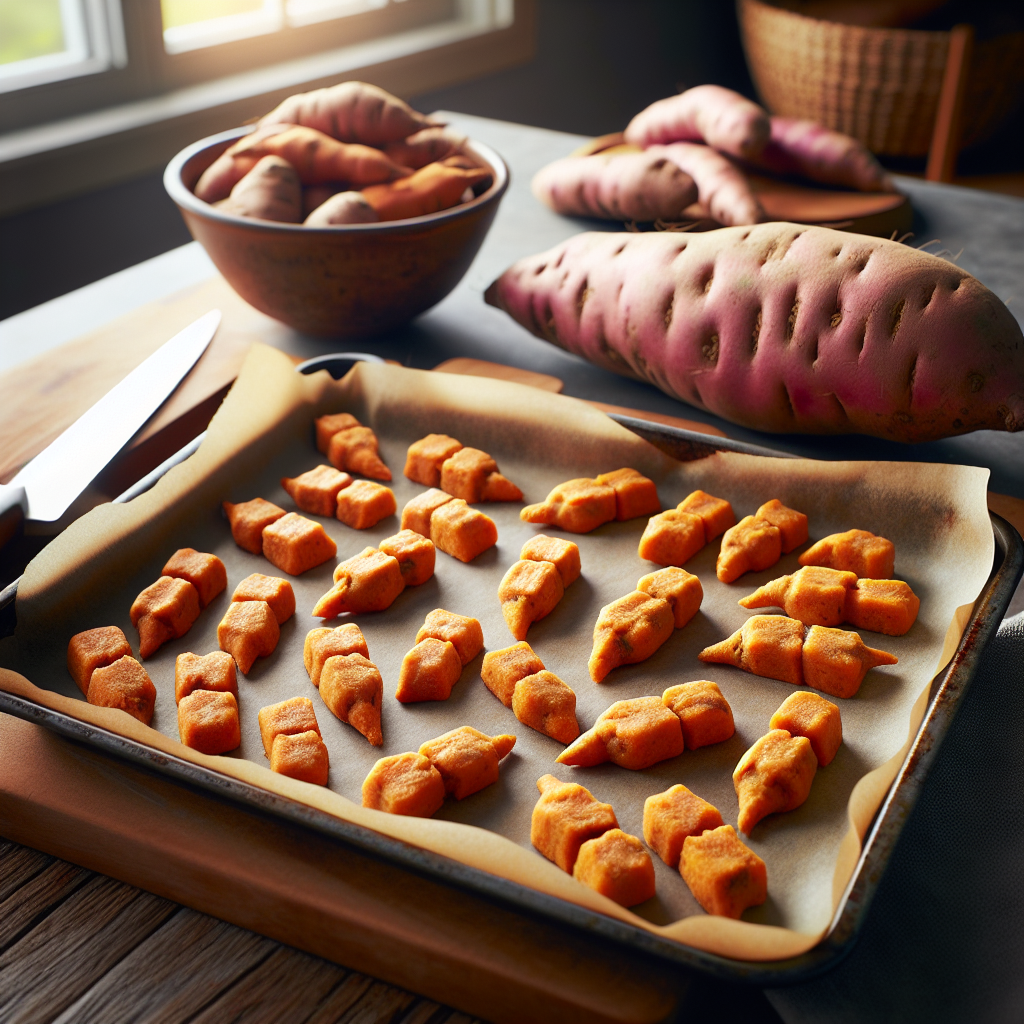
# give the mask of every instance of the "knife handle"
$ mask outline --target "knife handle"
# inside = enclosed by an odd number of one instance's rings
[[[18,532],[23,523],[27,513],[28,506],[26,493],[23,487],[6,484],[0,484],[0,548],[6,545]]]

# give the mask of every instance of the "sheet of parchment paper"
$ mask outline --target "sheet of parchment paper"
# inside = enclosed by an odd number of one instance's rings
[[[18,592],[18,633],[0,646],[0,664],[17,671],[0,673],[3,687],[392,835],[711,951],[743,959],[771,959],[799,954],[823,935],[856,862],[861,839],[891,782],[923,713],[930,681],[950,656],[993,562],[993,537],[985,505],[987,470],[943,465],[820,462],[719,455],[686,465],[675,462],[582,402],[508,383],[362,363],[342,382],[297,375],[286,358],[272,349],[255,347],[197,454],[128,506],[101,506],[71,527],[32,563]],[[634,773],[609,763],[589,770],[555,765],[560,744],[518,723],[479,679],[482,654],[467,666],[449,701],[402,705],[393,698],[400,664],[427,612],[438,607],[479,618],[490,651],[513,643],[496,596],[500,578],[538,527],[519,521],[519,504],[483,505],[499,526],[499,544],[466,566],[439,551],[434,579],[404,592],[388,611],[356,618],[384,680],[383,747],[375,748],[329,712],[303,670],[302,647],[314,602],[331,584],[333,561],[292,580],[299,611],[282,629],[278,650],[239,679],[242,743],[235,755],[208,758],[178,744],[173,681],[175,656],[217,650],[216,627],[238,581],[252,572],[280,575],[269,562],[234,545],[219,502],[260,497],[294,509],[279,481],[323,462],[311,439],[314,415],[348,410],[377,430],[400,508],[424,488],[401,475],[408,443],[429,432],[442,432],[490,452],[531,503],[567,478],[632,466],[656,480],[663,507],[672,507],[696,487],[729,499],[739,518],[773,497],[809,514],[811,540],[855,526],[885,535],[896,543],[896,571],[922,599],[919,620],[904,638],[865,633],[866,642],[898,655],[899,665],[870,672],[857,695],[840,704],[845,741],[833,763],[818,771],[808,802],[794,812],[769,816],[747,841],[768,864],[769,900],[737,922],[705,916],[679,876],[656,856],[657,897],[630,913],[574,881],[533,850],[528,837],[537,779],[546,773],[581,783],[615,808],[621,828],[641,837],[643,799],[680,781],[710,802],[735,826],[738,808],[730,773],[744,751],[768,729],[769,716],[794,689],[785,683],[698,661],[698,651],[738,629],[749,615],[736,601],[770,579],[797,569],[797,550],[770,569],[724,586],[715,577],[716,540],[687,564],[705,587],[701,612],[645,663],[616,669],[598,686],[587,675],[593,625],[602,605],[635,589],[638,578],[657,567],[638,558],[637,545],[647,519],[611,524],[577,537],[584,571],[552,614],[530,628],[528,641],[549,668],[576,690],[579,725],[586,730],[611,703],[701,677],[716,680],[735,711],[735,737]],[[115,623],[137,644],[127,611],[136,593],[156,578],[165,559],[181,545],[217,553],[227,565],[229,585],[183,638],[167,644],[145,664],[159,692],[151,729],[121,713],[87,706],[65,668],[66,641],[78,630]],[[432,820],[399,818],[359,807],[362,781],[378,757],[418,748],[422,742],[462,724],[519,737],[495,785],[459,803],[450,799]],[[260,707],[297,695],[311,697],[332,763],[328,790],[274,775],[267,769],[256,718]],[[344,559],[400,529],[397,516],[363,532],[321,519]]]

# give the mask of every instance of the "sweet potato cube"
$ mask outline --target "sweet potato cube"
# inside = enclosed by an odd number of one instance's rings
[[[670,566],[641,577],[637,584],[637,590],[654,597],[666,600],[672,608],[675,628],[680,629],[689,622],[700,608],[703,598],[703,589],[698,577],[676,566]]]
[[[433,513],[436,509],[453,500],[452,496],[443,491],[436,489],[431,489],[410,500],[403,509],[401,520],[402,531],[408,530],[418,533],[425,537],[430,537],[431,531],[430,524]]]
[[[733,713],[729,704],[716,683],[705,679],[676,685],[665,690],[661,700],[680,720],[686,748],[691,750],[728,740],[735,732]]]
[[[804,676],[802,652],[805,627],[797,620],[781,616],[757,615],[752,617],[729,638],[702,650],[698,656],[702,662],[732,665],[750,673],[803,686]]]
[[[185,580],[172,577],[162,576],[158,581],[143,590],[134,601],[130,610],[130,617],[140,636],[139,652],[140,658],[145,659],[155,653],[164,642],[183,636],[199,616],[200,609],[198,592],[192,584]]]
[[[507,648],[489,652],[484,656],[481,669],[481,677],[486,686],[507,707],[513,707],[513,693],[518,682],[526,677],[543,671],[545,666],[526,641],[521,641]]]
[[[290,583],[282,578],[263,575],[255,572],[238,583],[232,596],[232,601],[240,602],[251,601],[265,601],[270,607],[279,625],[291,618],[296,608],[296,601],[294,591]]]
[[[787,731],[794,736],[804,736],[809,740],[820,767],[826,766],[833,760],[842,742],[842,725],[839,707],[815,693],[799,691],[790,695],[772,716],[769,725],[770,730],[778,729]]]
[[[709,914],[738,919],[746,908],[763,904],[767,898],[767,873],[764,861],[743,844],[730,825],[722,825],[701,835],[688,837],[684,840],[680,863],[680,873],[696,899]]]
[[[550,774],[541,777],[536,783],[541,794],[533,810],[531,821],[531,842],[540,853],[565,871],[571,873],[583,843],[617,827],[618,823],[612,806],[597,800],[582,786],[572,783],[563,783]]]
[[[889,579],[893,576],[895,548],[892,541],[863,530],[853,529],[842,533],[832,534],[818,541],[797,559],[802,566],[816,565],[852,572],[861,578]]]
[[[320,733],[312,702],[309,698],[299,696],[261,708],[258,714],[259,725],[266,756],[270,756],[275,738],[280,735],[294,735],[313,730],[319,737]]]
[[[857,577],[852,573],[821,567],[810,566],[799,569],[796,573],[781,577],[766,584],[747,597],[740,600],[739,604],[744,608],[781,607],[791,617],[809,625],[835,626],[845,621],[849,594],[857,584]]]
[[[868,647],[856,632],[812,625],[808,631],[803,646],[802,656],[803,678],[806,685],[837,697],[848,698],[855,695],[868,671],[880,665],[896,664],[898,659],[887,652]]]
[[[677,784],[665,791],[647,797],[644,804],[643,821],[644,838],[666,864],[674,868],[678,868],[684,840],[689,836],[699,836],[706,830],[718,828],[724,823],[719,810],[683,785]]]
[[[759,507],[755,516],[767,521],[779,529],[781,536],[782,553],[788,553],[808,541],[808,516],[784,505],[777,499],[773,499]]]
[[[655,483],[632,468],[624,468],[609,473],[599,474],[596,478],[596,483],[613,487],[616,499],[616,520],[623,521],[657,513],[662,509]]]
[[[427,757],[441,775],[447,794],[461,800],[496,782],[499,774],[499,762],[515,745],[515,737],[510,735],[491,737],[468,726],[462,726],[421,745],[418,752]]]
[[[440,488],[454,497],[462,499],[471,504],[481,501],[485,481],[488,476],[498,470],[496,461],[487,453],[472,447],[462,447],[442,463],[440,474]]]
[[[336,517],[342,522],[354,529],[367,529],[396,512],[397,506],[393,491],[386,486],[367,480],[357,480],[338,494],[336,512]]]
[[[525,640],[530,624],[547,616],[553,610],[564,595],[564,588],[561,577],[555,564],[545,561],[520,560],[512,565],[505,574],[499,586],[498,595],[503,616],[513,636],[518,640]]]
[[[616,518],[616,496],[613,488],[589,478],[576,478],[558,485],[548,495],[544,502],[526,506],[519,513],[523,521],[547,525],[555,525],[569,532],[578,533],[587,533]]]
[[[453,643],[429,637],[418,642],[405,656],[402,662],[396,694],[398,702],[409,703],[430,700],[447,700],[462,671],[462,662]]]
[[[703,548],[705,543],[705,528],[703,520],[695,514],[671,509],[651,517],[640,540],[638,553],[641,558],[663,565],[682,566]]]
[[[739,801],[738,825],[741,832],[749,835],[752,829],[761,819],[770,814],[792,810],[804,803],[809,794],[818,763],[809,739],[804,736],[793,736],[785,729],[773,729],[756,741],[741,758],[733,774],[734,787]]]
[[[154,710],[156,691],[151,679],[141,664],[128,654],[110,664],[96,668],[92,673],[86,697],[88,703],[98,706],[121,709],[147,726],[151,723]]]
[[[684,739],[679,718],[667,708],[660,697],[646,696],[616,702],[600,715],[592,729],[583,734],[555,759],[559,763],[587,767],[609,760],[622,767],[633,770],[641,770],[661,761],[677,756],[684,751]]]
[[[280,734],[275,737],[269,757],[271,770],[295,779],[317,785],[326,785],[329,773],[329,753],[319,733],[314,730],[294,734]]]
[[[313,616],[325,619],[329,619],[345,612],[358,613],[382,611],[389,607],[404,589],[405,583],[397,560],[393,557],[368,546],[357,555],[340,563],[334,570],[334,587],[318,600],[312,611]]]
[[[183,548],[175,552],[162,569],[161,575],[187,580],[196,588],[201,609],[207,607],[214,598],[227,588],[227,573],[223,562],[215,555],[197,551],[191,548]]]
[[[520,555],[521,560],[544,561],[552,563],[557,569],[565,589],[581,575],[581,563],[579,547],[574,542],[538,534],[524,543]]]
[[[580,731],[575,712],[576,698],[574,691],[555,674],[542,669],[522,678],[514,685],[511,706],[518,720],[523,724],[564,744],[573,742],[579,736]]]
[[[422,754],[410,752],[379,759],[372,768],[362,786],[362,806],[396,814],[421,817],[430,817],[441,807],[445,796],[445,786],[441,775],[428,758]]]
[[[263,536],[263,554],[273,565],[291,575],[297,576],[333,558],[337,552],[337,545],[326,533],[322,525],[295,513],[289,513],[264,529]]]
[[[327,706],[338,719],[351,725],[367,739],[371,745],[378,746],[382,745],[381,712],[383,685],[381,675],[375,664],[359,652],[346,655],[336,655],[327,659],[322,668],[319,688],[321,697]]]
[[[239,547],[254,554],[261,554],[263,549],[263,530],[287,514],[285,510],[261,498],[256,498],[249,501],[235,504],[223,501],[223,507],[228,518],[233,538]]]
[[[126,656],[132,657],[132,649],[122,630],[115,626],[93,628],[72,636],[68,646],[67,659],[68,670],[83,694],[87,694],[92,673],[98,668],[108,665]]]
[[[336,513],[338,493],[352,483],[353,479],[348,473],[340,471],[329,465],[320,465],[294,478],[281,478],[281,485],[301,510],[316,515],[331,517]]]
[[[280,627],[269,605],[263,601],[231,602],[218,626],[218,642],[220,649],[232,655],[239,671],[247,675],[257,657],[270,655],[275,650],[280,637]]]
[[[523,500],[522,490],[499,472],[495,471],[487,475],[484,481],[480,499],[484,502],[517,502]]]
[[[357,473],[378,480],[390,481],[392,477],[389,469],[379,457],[379,442],[373,430],[368,427],[360,425],[341,430],[331,437],[326,453],[329,461],[337,469]]]
[[[846,621],[858,628],[895,636],[906,634],[916,620],[920,606],[920,601],[908,584],[900,580],[862,579],[847,593],[846,610]]]
[[[639,591],[635,591],[602,608],[594,628],[594,643],[589,665],[590,677],[596,682],[602,681],[612,669],[624,664],[632,664],[648,659],[671,635],[674,628],[674,613],[668,602]]]
[[[406,586],[419,586],[434,575],[436,553],[433,542],[413,530],[403,529],[397,534],[380,541],[378,548],[382,553],[392,556],[398,561],[400,570]]]
[[[415,482],[434,488],[440,486],[441,470],[443,463],[457,453],[463,446],[459,441],[452,437],[442,434],[430,434],[410,445],[408,449],[404,475]]]
[[[483,648],[484,640],[480,620],[441,609],[436,609],[427,614],[424,624],[416,634],[416,643],[430,637],[453,644],[463,666],[472,661]]]
[[[615,827],[582,844],[572,871],[574,878],[622,906],[631,907],[652,898],[656,892],[654,867],[651,858],[639,839]]]
[[[463,562],[469,562],[497,543],[497,526],[490,517],[470,507],[462,499],[453,499],[437,507],[430,517],[430,538],[437,548]]]
[[[320,627],[310,630],[306,635],[303,654],[305,667],[314,686],[319,687],[322,670],[325,663],[329,658],[357,653],[368,659],[369,653],[365,639],[358,625],[351,621],[334,628]]]
[[[737,524],[726,531],[723,537],[716,567],[717,578],[724,583],[730,583],[749,571],[759,571],[768,568],[778,562],[782,553],[782,534],[778,527],[767,521],[755,516],[746,516]]]
[[[175,697],[177,704],[194,691],[226,692],[238,697],[236,665],[232,656],[224,651],[214,651],[202,657],[188,652],[177,656],[175,663]]]
[[[356,417],[348,413],[337,413],[319,417],[315,420],[316,442],[318,451],[327,454],[331,438],[341,431],[350,429],[361,425]]]
[[[702,519],[705,529],[705,541],[709,542],[737,523],[730,501],[712,496],[701,490],[695,490],[676,506],[679,511],[697,515]]]
[[[211,755],[222,754],[237,748],[241,740],[238,705],[236,695],[229,691],[217,691],[197,689],[182,698],[178,704],[178,725],[181,742],[187,746],[200,752]]]

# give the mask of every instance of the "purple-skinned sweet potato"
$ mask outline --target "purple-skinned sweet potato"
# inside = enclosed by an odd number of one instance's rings
[[[861,433],[908,442],[920,442],[981,429],[1024,430],[1024,336],[1008,308],[980,282],[948,261],[889,240],[794,224],[770,223],[691,234],[663,233],[585,233],[511,266],[486,292],[487,301],[503,309],[534,334],[613,371],[650,382],[672,396],[745,426],[773,432]]]

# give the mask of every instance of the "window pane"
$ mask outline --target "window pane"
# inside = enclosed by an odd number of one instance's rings
[[[63,52],[66,48],[60,0],[0,0],[0,65]]]
[[[161,4],[164,30],[219,18],[262,11],[264,7],[264,0],[161,0]]]
[[[280,0],[161,0],[164,30],[164,47],[167,52],[173,54],[266,34],[279,30],[283,23]]]

